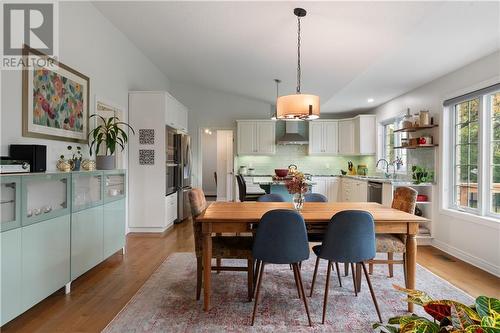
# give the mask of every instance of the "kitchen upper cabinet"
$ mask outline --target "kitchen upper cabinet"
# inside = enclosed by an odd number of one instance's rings
[[[321,121],[311,121],[309,124],[309,155],[334,155],[338,154],[339,149],[338,140],[338,121]]]
[[[275,137],[275,121],[248,121],[244,120],[237,122],[237,147],[238,155],[274,155],[276,150]]]
[[[359,115],[354,118],[342,120],[338,122],[339,142],[339,154],[344,155],[371,155],[376,153],[376,115]]]
[[[179,130],[184,132],[188,132],[188,109],[182,104],[169,94],[166,94],[166,112],[165,116],[166,124],[171,127]]]
[[[354,118],[354,132],[355,136],[354,138],[355,154],[364,155],[371,155],[376,154],[376,115],[360,115]]]
[[[257,147],[258,153],[263,154],[275,154],[275,122],[273,121],[267,122],[257,123],[256,127],[257,129]]]
[[[344,155],[351,155],[355,154],[355,145],[354,120],[349,119],[347,120],[343,120],[338,122],[338,134],[339,136],[338,141],[339,149],[339,154]]]

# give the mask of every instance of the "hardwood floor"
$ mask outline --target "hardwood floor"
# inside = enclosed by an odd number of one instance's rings
[[[65,295],[63,290],[58,291],[34,307],[1,328],[3,333],[16,332],[100,332],[126,304],[168,255],[175,252],[187,252],[194,251],[194,246],[191,221],[187,221],[174,227],[166,236],[132,235],[127,236],[126,256],[118,253],[85,274],[72,283],[72,291],[69,295]],[[483,294],[500,298],[500,291],[497,287],[500,283],[500,279],[448,255],[432,247],[419,247],[417,262],[472,295],[477,296]]]

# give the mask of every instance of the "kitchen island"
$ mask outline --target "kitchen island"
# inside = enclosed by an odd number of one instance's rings
[[[254,177],[253,183],[259,185],[259,187],[263,189],[267,194],[273,193],[282,195],[286,201],[292,201],[293,195],[288,192],[286,185],[286,181],[282,180],[275,180],[271,177]],[[308,187],[308,191],[310,192],[313,185],[317,184],[312,181],[307,181]]]

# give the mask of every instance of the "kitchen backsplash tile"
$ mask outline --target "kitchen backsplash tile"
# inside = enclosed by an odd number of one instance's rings
[[[358,164],[366,164],[369,170],[369,174],[375,173],[376,156],[308,156],[308,145],[278,145],[276,148],[276,154],[272,156],[237,156],[235,159],[235,168],[236,172],[242,165],[255,169],[255,174],[274,174],[274,169],[279,168],[286,168],[291,164],[297,165],[299,170],[308,173],[321,175],[336,174],[340,174],[340,169],[347,170],[347,162],[351,160],[357,169]]]

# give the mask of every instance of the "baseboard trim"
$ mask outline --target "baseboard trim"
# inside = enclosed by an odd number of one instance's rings
[[[168,227],[156,227],[146,228],[142,227],[140,228],[129,228],[130,230],[129,234],[133,236],[134,235],[139,235],[143,236],[149,234],[153,236],[162,236],[169,232],[168,231],[172,229],[173,225],[172,225]]]
[[[491,264],[482,259],[472,255],[464,251],[443,242],[433,238],[432,245],[440,250],[445,252],[451,255],[456,257],[461,260],[479,268],[485,271],[498,277],[500,277],[500,267]]]

